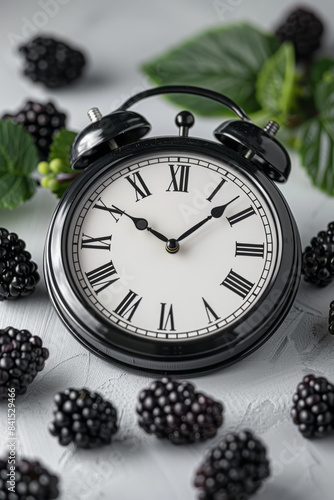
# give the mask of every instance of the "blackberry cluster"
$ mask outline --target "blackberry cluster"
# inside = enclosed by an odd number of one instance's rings
[[[296,60],[306,60],[311,58],[312,53],[318,49],[321,44],[321,40],[324,29],[323,23],[321,21],[313,12],[304,8],[298,8],[292,12],[281,26],[277,29],[276,34],[281,43],[288,41],[292,43],[295,50]]]
[[[216,435],[218,428],[223,424],[223,405],[204,394],[195,391],[194,387],[191,383],[184,381],[178,381],[165,377],[160,380],[153,382],[148,389],[143,390],[139,395],[139,402],[137,406],[137,412],[139,415],[138,423],[147,433],[154,434],[159,438],[165,438],[175,444],[193,443],[211,438]]]
[[[26,297],[33,293],[40,278],[37,269],[37,264],[31,260],[31,254],[25,250],[25,242],[15,233],[10,233],[6,228],[0,228],[0,301],[9,300],[14,300],[20,297]]]
[[[15,493],[9,490],[11,478],[11,458],[0,459],[0,496],[1,500],[52,500],[58,498],[59,494],[58,487],[58,477],[52,474],[37,461],[30,461],[26,459],[22,459],[19,461],[15,460],[15,480],[13,481],[15,486]]]
[[[0,399],[7,399],[8,395],[8,389],[14,388],[16,397],[25,393],[29,384],[33,381],[38,372],[42,371],[49,356],[49,351],[43,345],[41,338],[37,336],[32,336],[30,332],[26,330],[18,330],[12,327],[8,327],[0,331]]]
[[[216,499],[229,500],[237,500],[242,499],[246,500],[260,488],[264,479],[270,475],[270,469],[265,447],[259,439],[255,438],[251,432],[246,430],[238,433],[229,433],[217,446],[210,450],[205,460],[198,469],[196,473],[194,484],[200,491],[198,498],[202,500],[212,500]]]
[[[320,437],[328,433],[332,430],[334,421],[334,387],[325,377],[319,377],[309,374],[303,378],[302,382],[297,386],[297,390],[293,396],[293,406],[291,410],[291,416],[294,422],[298,427],[303,436],[307,438]]]
[[[328,224],[327,231],[320,231],[317,236],[311,239],[310,245],[305,248],[302,257],[302,273],[304,276],[304,280],[320,287],[327,286],[333,280],[334,272],[334,221]]]
[[[1,120],[11,120],[17,124],[22,124],[26,130],[30,133],[37,148],[41,160],[46,160],[49,155],[49,149],[52,142],[53,135],[59,130],[65,126],[66,120],[66,114],[58,111],[52,102],[50,102],[43,104],[31,101],[27,101],[23,108],[14,114],[7,113],[2,116]]]
[[[111,444],[112,435],[118,431],[117,420],[117,412],[110,402],[105,400],[98,393],[92,392],[85,388],[79,390],[70,388],[58,393],[54,397],[54,419],[49,425],[49,430],[52,435],[58,437],[59,443],[64,446],[73,442],[78,448],[94,448],[103,445]]]
[[[25,63],[24,74],[34,82],[40,82],[49,88],[58,88],[69,84],[79,78],[85,65],[85,55],[80,51],[74,49],[62,41],[52,38],[39,36],[31,40],[26,44],[19,47],[19,51],[24,55],[26,64]]]

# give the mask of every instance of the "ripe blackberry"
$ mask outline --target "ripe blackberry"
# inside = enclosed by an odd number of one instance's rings
[[[26,45],[19,46],[19,51],[24,55],[26,62],[23,74],[35,82],[42,82],[46,87],[55,88],[67,85],[74,81],[81,75],[85,62],[85,57],[83,53],[74,49],[62,41],[57,39],[39,36],[29,41]]]
[[[22,124],[26,130],[30,133],[39,152],[40,160],[46,160],[49,155],[49,149],[52,142],[53,135],[59,130],[65,126],[66,120],[66,114],[58,111],[52,102],[50,102],[43,104],[31,101],[27,101],[23,108],[14,114],[7,113],[2,116],[1,120],[11,120],[17,124]]]
[[[111,443],[111,436],[118,431],[117,420],[117,411],[110,402],[105,400],[98,393],[92,392],[85,388],[79,390],[70,388],[58,393],[54,397],[54,419],[49,425],[49,430],[52,435],[58,437],[59,444],[66,446],[72,442],[81,448],[92,448]]]
[[[280,27],[276,30],[276,34],[281,43],[288,41],[294,45],[296,60],[303,60],[310,59],[312,53],[320,47],[324,27],[320,19],[310,10],[303,8],[298,8],[291,13]]]
[[[137,406],[137,412],[139,415],[138,423],[147,433],[154,434],[159,438],[166,438],[174,444],[180,444],[197,442],[206,440],[216,435],[218,428],[222,425],[223,419],[223,405],[204,394],[195,391],[193,384],[185,381],[179,381],[166,377],[153,382],[148,389],[143,390],[139,395],[139,402]]]
[[[328,321],[328,330],[330,334],[334,335],[334,302],[333,300],[330,304],[330,307]]]
[[[0,228],[0,301],[9,300],[14,300],[19,298],[28,296],[34,292],[36,286],[40,279],[37,269],[37,264],[31,260],[31,254],[25,250],[25,242],[21,239],[19,239],[17,233],[10,233],[6,228]]]
[[[334,221],[328,224],[327,231],[320,231],[317,236],[311,239],[310,245],[305,248],[302,257],[302,273],[304,276],[304,280],[320,287],[326,286],[332,281],[334,274]]]
[[[246,500],[260,488],[264,479],[266,479],[270,474],[269,462],[266,455],[266,449],[262,442],[258,439],[249,431],[245,430],[238,433],[230,433],[215,447],[208,452],[207,457],[196,472],[194,484],[200,491],[198,498],[202,500],[212,500],[216,499],[229,500],[237,500],[242,499]]]
[[[10,467],[14,467],[11,456],[0,459],[0,496],[1,500],[52,500],[58,498],[59,494],[58,487],[58,477],[52,474],[41,465],[39,461],[31,461],[27,459],[15,460],[15,475]],[[14,487],[15,491],[8,489]]]
[[[16,397],[25,393],[29,384],[33,381],[38,372],[42,371],[46,360],[49,356],[49,351],[43,345],[41,338],[37,336],[32,336],[30,332],[26,330],[18,330],[12,327],[8,327],[0,331],[0,399],[8,399],[8,389],[14,388]]]
[[[334,387],[325,377],[319,377],[309,374],[303,378],[302,382],[297,387],[296,393],[293,396],[293,406],[291,410],[291,416],[294,423],[298,426],[299,430],[305,438],[317,437],[321,437],[332,430],[334,419]]]

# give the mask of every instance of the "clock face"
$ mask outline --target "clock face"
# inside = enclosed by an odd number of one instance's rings
[[[208,336],[228,328],[255,309],[270,286],[282,257],[282,230],[274,207],[256,180],[245,171],[218,160],[209,155],[165,149],[162,153],[152,152],[136,159],[124,160],[94,179],[83,193],[71,216],[66,248],[68,265],[77,290],[85,302],[106,322],[137,337],[168,341],[181,341]]]

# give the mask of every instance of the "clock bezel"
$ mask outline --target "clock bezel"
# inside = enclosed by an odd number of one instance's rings
[[[118,149],[96,161],[85,170],[72,184],[59,203],[51,222],[46,242],[44,266],[46,283],[52,301],[60,317],[70,331],[79,341],[96,354],[132,368],[158,373],[195,374],[235,362],[254,351],[276,331],[288,312],[297,292],[300,276],[300,241],[296,225],[290,210],[282,194],[270,180],[248,160],[223,145],[206,140],[182,137],[162,137],[150,139],[145,139]],[[74,280],[66,256],[66,241],[72,213],[88,185],[125,160],[136,159],[154,151],[166,155],[166,149],[180,152],[184,155],[188,153],[199,154],[227,163],[247,177],[255,184],[270,205],[274,206],[284,236],[281,262],[272,276],[270,283],[254,307],[250,306],[250,311],[228,326],[199,338],[176,341],[142,337],[138,337],[116,325],[112,327],[108,321],[93,308],[89,301],[85,301]],[[230,342],[227,347],[222,338],[222,330]]]

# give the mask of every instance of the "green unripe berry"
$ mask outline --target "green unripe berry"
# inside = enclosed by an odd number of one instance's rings
[[[48,187],[52,192],[56,193],[58,190],[60,185],[58,181],[54,178],[52,179],[50,179],[48,183]]]
[[[48,184],[49,184],[51,178],[53,178],[53,176],[51,175],[46,175],[46,176],[42,178],[40,182],[43,187],[48,188]]]
[[[50,169],[49,168],[49,163],[45,161],[41,161],[43,162],[39,162],[37,167],[40,174],[41,173],[42,175],[46,175],[48,174]]]
[[[61,159],[57,158],[51,160],[49,164],[50,170],[55,173],[60,173],[64,171],[64,165]]]

